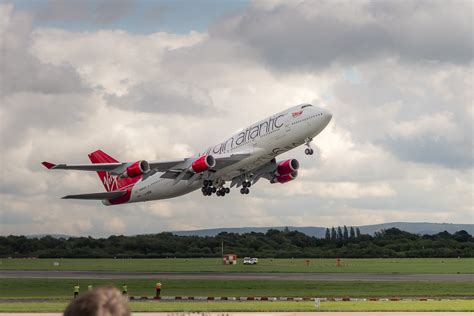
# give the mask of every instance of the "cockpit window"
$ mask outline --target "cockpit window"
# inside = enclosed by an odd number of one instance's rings
[[[300,108],[303,109],[307,107],[311,107],[313,105],[307,104],[304,105]]]

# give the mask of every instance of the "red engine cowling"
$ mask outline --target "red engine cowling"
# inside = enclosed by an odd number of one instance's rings
[[[126,170],[126,173],[129,178],[133,178],[139,176],[140,176],[148,172],[149,172],[150,168],[148,162],[143,160],[139,161],[137,161],[128,166]]]
[[[190,169],[196,173],[200,173],[214,167],[216,163],[214,157],[211,155],[206,155],[200,157],[193,162]]]
[[[279,163],[278,164],[276,172],[276,174],[280,176],[285,175],[291,174],[299,169],[299,162],[295,159],[288,159],[290,160],[283,161]]]
[[[299,172],[295,171],[294,172],[284,175],[276,175],[271,181],[271,183],[286,183],[293,180],[297,177],[298,173]]]

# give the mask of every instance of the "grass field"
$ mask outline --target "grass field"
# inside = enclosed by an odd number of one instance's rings
[[[223,311],[227,312],[250,311],[316,311],[315,306],[313,302],[130,302],[130,307],[133,312],[150,312],[154,311],[169,312],[200,312]],[[361,302],[322,302],[320,306],[321,311],[474,311],[474,300],[454,300],[452,301],[399,301],[395,302],[389,301],[381,301],[373,302],[369,301]],[[68,302],[64,301],[63,302],[33,303],[0,303],[0,312],[62,312],[66,307]]]
[[[425,259],[341,259],[341,267],[336,266],[336,259],[312,259],[308,267],[305,259],[260,259],[258,266],[242,265],[240,259],[238,265],[223,265],[220,259],[202,258],[204,259],[0,259],[0,270],[79,270],[102,271],[147,272],[334,272],[343,273],[347,272],[368,273],[474,273],[474,258],[450,259],[435,258]],[[54,266],[53,262],[59,262],[59,266]]]
[[[423,281],[405,282],[382,282],[324,281],[283,281],[267,280],[263,281],[237,280],[159,280],[163,285],[162,295],[169,296],[300,296],[323,297],[389,297],[397,296],[404,297],[416,296],[439,297],[456,297],[467,296],[474,297],[474,282],[427,282]],[[26,299],[37,298],[60,299],[72,297],[72,290],[77,281],[68,279],[0,279],[0,298],[13,298]],[[124,284],[128,285],[129,296],[152,296],[154,292],[154,280],[139,279],[135,280],[78,280],[82,292],[90,284],[94,286],[112,284],[120,288]]]

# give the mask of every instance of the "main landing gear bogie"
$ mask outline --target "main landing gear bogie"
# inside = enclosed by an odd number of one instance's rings
[[[203,182],[203,186],[201,190],[203,195],[206,196],[210,196],[214,193],[218,196],[225,196],[225,195],[230,193],[230,188],[226,187],[223,186],[223,183],[220,184],[218,183],[216,188],[216,184],[211,180],[204,180]],[[247,194],[251,193],[249,189],[252,185],[251,181],[246,180],[242,182],[242,188],[240,189],[240,193],[243,194]]]
[[[240,189],[240,193],[243,194],[249,194],[249,189],[251,186],[251,182],[247,180],[246,180],[242,182],[242,188]]]
[[[217,187],[213,186],[213,181],[211,180],[204,180],[203,182],[203,186],[201,190],[204,196],[210,196],[214,193],[218,196],[225,196],[225,195],[230,193],[230,188],[226,188],[222,186]]]
[[[250,192],[248,188],[241,188],[240,191],[241,194],[249,194],[249,192]]]
[[[216,195],[219,196],[225,196],[225,195],[230,193],[230,188],[226,188],[222,187],[218,189],[217,188]]]

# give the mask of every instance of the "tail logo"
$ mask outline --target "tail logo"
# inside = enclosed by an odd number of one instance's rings
[[[103,180],[104,187],[105,187],[107,191],[113,191],[118,190],[119,186],[118,185],[118,177],[111,176],[109,172],[106,172],[104,177]]]

